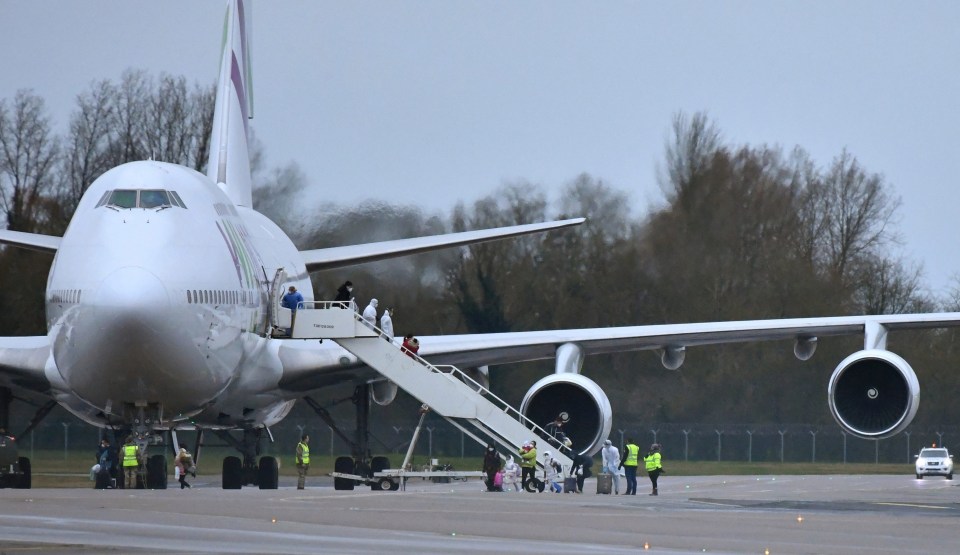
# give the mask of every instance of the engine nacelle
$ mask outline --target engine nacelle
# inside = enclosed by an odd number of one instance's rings
[[[571,373],[548,375],[535,383],[525,395],[520,408],[521,413],[538,425],[543,427],[552,422],[562,412],[569,413],[569,421],[563,428],[564,433],[572,440],[574,449],[581,453],[593,455],[601,448],[610,431],[612,423],[612,410],[608,397],[596,383],[583,375]]]
[[[867,439],[883,439],[899,433],[909,425],[916,413],[919,403],[919,382],[911,366],[901,357],[889,351],[875,349],[856,352],[842,361],[833,372],[828,385],[828,400],[831,413],[839,425],[846,431],[856,436]]]
[[[372,383],[371,386],[371,396],[373,401],[382,406],[386,406],[393,402],[398,392],[398,386],[394,382],[387,380],[380,380]]]

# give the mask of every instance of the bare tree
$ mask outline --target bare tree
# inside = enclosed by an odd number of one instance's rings
[[[672,124],[672,135],[665,146],[666,175],[660,175],[661,187],[669,202],[682,202],[691,187],[695,187],[699,182],[694,178],[704,172],[717,152],[722,148],[720,131],[704,112],[697,112],[691,118],[682,112],[675,114]]]
[[[902,261],[873,257],[858,264],[856,273],[859,277],[854,297],[862,312],[866,314],[886,314],[913,313],[929,311],[935,309],[934,302],[922,293],[920,284],[922,273],[920,268],[908,269]]]
[[[110,168],[107,151],[111,138],[111,124],[114,108],[112,104],[116,94],[116,88],[108,79],[92,83],[90,90],[77,96],[77,108],[71,117],[70,125],[64,146],[63,168],[61,170],[61,179],[62,227],[64,227],[86,189],[97,177]]]
[[[148,159],[149,153],[144,138],[146,113],[150,95],[151,84],[147,73],[142,70],[127,70],[123,74],[116,91],[112,113],[113,121],[111,122],[112,132],[111,143],[109,147],[109,166],[113,167],[131,161]]]
[[[23,231],[37,231],[47,219],[42,212],[44,197],[52,192],[54,167],[58,154],[58,141],[51,133],[43,99],[27,90],[20,90],[9,107],[5,101],[0,100],[0,208],[4,212],[8,229]]]
[[[820,208],[824,215],[826,232],[821,246],[828,257],[827,264],[833,276],[846,283],[850,278],[849,270],[858,259],[878,252],[880,248],[899,241],[893,227],[895,214],[901,203],[900,199],[889,192],[881,175],[867,173],[853,156],[844,150],[834,161],[822,180],[822,188],[819,192]]]

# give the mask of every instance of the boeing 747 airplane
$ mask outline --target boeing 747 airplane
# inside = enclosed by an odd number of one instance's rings
[[[601,387],[580,372],[588,355],[637,350],[656,350],[667,369],[679,369],[689,346],[750,341],[793,340],[796,357],[805,360],[813,356],[819,336],[862,334],[865,347],[839,363],[827,385],[828,407],[843,430],[863,438],[885,438],[906,428],[917,410],[920,385],[909,363],[885,348],[888,331],[960,325],[960,313],[789,319],[424,337],[419,360],[358,348],[363,329],[346,335],[331,332],[336,326],[316,319],[316,334],[276,337],[282,314],[276,299],[287,286],[294,285],[305,295],[305,308],[315,306],[309,272],[578,225],[578,219],[324,249],[299,251],[279,227],[252,208],[247,126],[250,112],[248,32],[243,0],[230,0],[228,5],[207,174],[157,160],[131,162],[109,170],[89,185],[63,237],[0,230],[0,242],[53,255],[46,291],[46,336],[0,338],[0,421],[6,422],[11,398],[45,399],[35,421],[57,403],[90,424],[134,434],[142,444],[176,442],[176,430],[214,431],[237,447],[241,455],[223,461],[223,487],[277,488],[277,461],[271,457],[258,458],[260,442],[301,397],[321,396],[333,385],[356,383],[364,414],[370,399],[383,405],[394,400],[399,385],[422,400],[438,391],[417,391],[415,383],[387,377],[389,364],[422,364],[428,373],[439,364],[470,368],[477,407],[492,398],[484,378],[490,365],[553,358],[556,372],[533,384],[517,414],[502,406],[532,436],[540,432],[533,424],[553,421],[559,406],[570,416],[568,432],[579,440],[577,450],[595,454],[610,431],[612,409]],[[515,446],[517,434],[491,412],[461,411],[456,405],[445,416],[472,419],[479,432]],[[161,448],[152,448],[147,465],[147,487],[166,486],[166,459]],[[338,462],[338,470],[384,468],[385,462],[371,464],[360,432],[353,457]],[[343,312],[332,307],[314,312],[333,319]],[[393,342],[376,341],[377,348],[399,350]],[[474,402],[467,392],[452,390],[469,404]]]

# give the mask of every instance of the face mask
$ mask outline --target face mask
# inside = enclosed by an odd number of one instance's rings
[[[350,292],[352,292],[353,288],[354,287],[347,287],[347,291]]]

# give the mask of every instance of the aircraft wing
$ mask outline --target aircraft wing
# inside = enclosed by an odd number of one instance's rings
[[[477,334],[419,337],[421,344],[419,354],[434,363],[460,365],[467,367],[554,358],[557,347],[568,342],[579,345],[585,355],[644,350],[672,349],[704,345],[779,340],[807,340],[821,337],[864,334],[866,348],[882,347],[886,331],[942,328],[960,326],[960,313],[920,314],[804,318],[677,324],[485,334]]]
[[[44,368],[50,353],[50,348],[47,336],[32,336],[30,337],[0,337],[0,385],[11,388],[16,391],[27,390],[33,393],[47,393],[50,389],[50,384],[45,375]]]
[[[550,222],[528,224],[481,230],[395,240],[338,247],[300,251],[307,268],[310,272],[348,266],[402,256],[421,253],[444,248],[460,246],[579,225],[585,222],[584,217]]]
[[[449,364],[464,368],[548,359],[554,358],[559,345],[570,343],[578,345],[586,356],[629,351],[675,349],[705,345],[781,340],[809,340],[822,337],[863,334],[865,348],[882,348],[886,331],[928,329],[960,326],[960,313],[932,313],[928,314],[829,317],[675,324],[462,335],[418,336],[421,344],[419,354],[434,364]],[[288,392],[304,392],[335,384],[376,377],[376,373],[357,362],[332,341],[319,342],[291,342],[281,345],[280,354],[283,371],[280,387]]]
[[[0,244],[7,244],[42,252],[53,253],[59,248],[61,237],[40,234],[6,230],[0,230]]]

